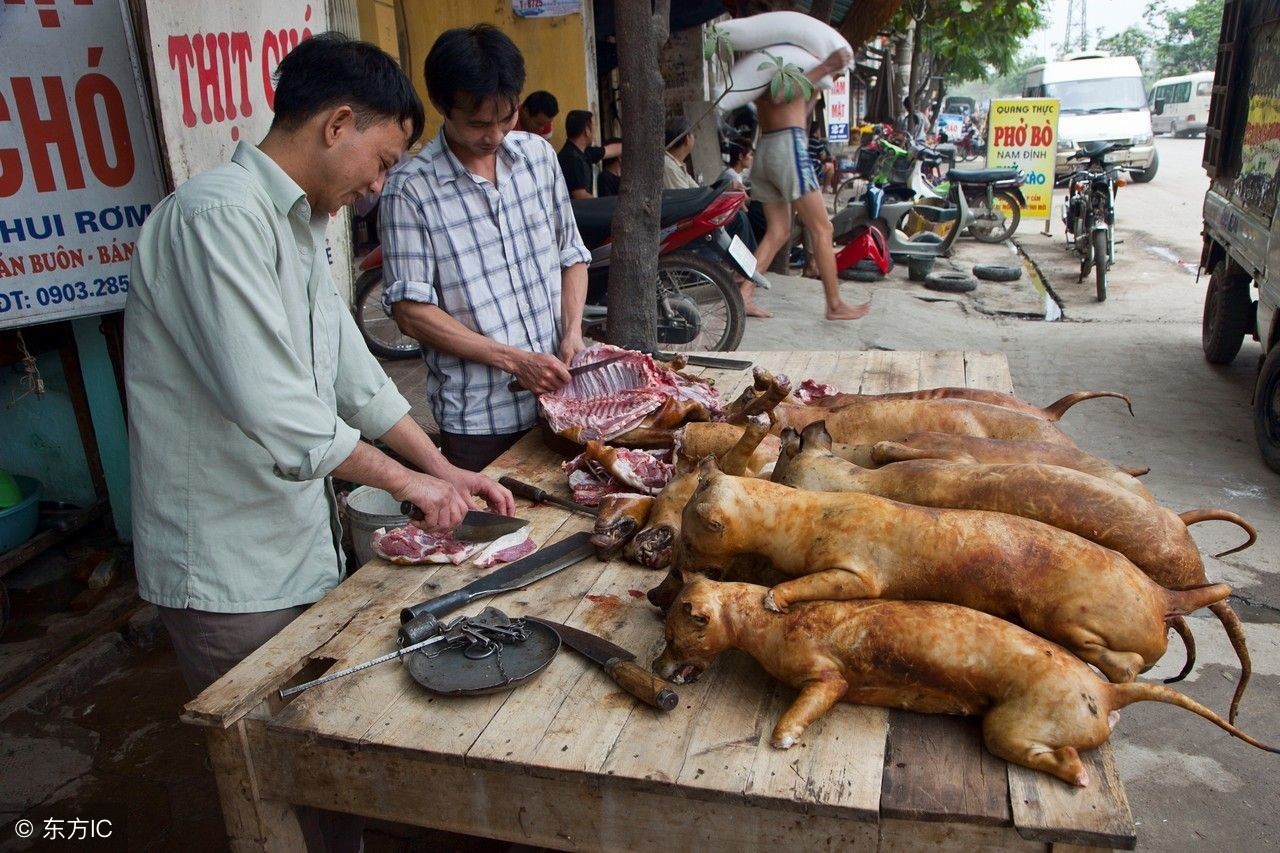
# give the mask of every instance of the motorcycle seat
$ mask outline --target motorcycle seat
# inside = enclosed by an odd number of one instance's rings
[[[571,200],[571,204],[580,235],[589,249],[594,249],[609,239],[612,229],[612,221],[618,202],[618,196],[609,196],[604,198]],[[660,227],[664,228],[700,212],[727,189],[728,181],[719,181],[709,187],[663,191],[660,215]]]
[[[1019,179],[1020,173],[1016,167],[1005,168],[974,170],[951,169],[947,174],[948,177],[961,183],[976,184],[987,184]]]

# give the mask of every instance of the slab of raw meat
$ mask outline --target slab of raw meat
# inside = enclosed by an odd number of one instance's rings
[[[576,354],[571,366],[576,367],[620,355],[625,357],[605,367],[575,376],[570,384],[556,392],[539,396],[539,403],[543,415],[554,432],[583,444],[590,440],[608,441],[644,424],[646,418],[661,408],[667,399],[696,402],[704,406],[709,417],[720,412],[720,397],[709,384],[699,379],[685,376],[657,362],[649,355],[604,344],[596,344]]]
[[[373,532],[371,541],[374,551],[382,558],[399,565],[411,565],[433,563],[445,563],[460,564],[482,548],[480,544],[463,542],[450,536],[443,537],[430,534],[410,524],[391,529],[379,528]]]

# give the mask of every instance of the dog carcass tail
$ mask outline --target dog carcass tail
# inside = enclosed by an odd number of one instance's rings
[[[1053,421],[1059,420],[1067,410],[1077,403],[1090,399],[1104,397],[1110,397],[1124,400],[1131,416],[1133,416],[1132,404],[1127,396],[1119,392],[1105,391],[1079,391],[1065,396],[1043,408],[1044,417],[1048,420]]]
[[[1241,673],[1232,700],[1228,718],[1231,723],[1235,722],[1242,697],[1251,676],[1251,660],[1241,622],[1228,602],[1222,601],[1210,604],[1209,608],[1221,622],[1240,661]]]
[[[1195,665],[1196,653],[1196,646],[1194,637],[1184,617],[1180,616],[1176,616],[1168,618],[1167,623],[1180,637],[1183,641],[1186,649],[1186,658],[1183,668],[1177,675],[1163,680],[1167,684],[1184,680],[1190,673]]]
[[[1245,530],[1249,537],[1246,542],[1236,547],[1214,555],[1217,559],[1243,550],[1252,546],[1257,541],[1257,531],[1251,523],[1235,513],[1228,510],[1211,508],[1191,510],[1178,514],[1186,526],[1206,521],[1225,521],[1233,523]]]
[[[1112,701],[1113,709],[1118,709],[1140,701],[1158,701],[1177,706],[1196,714],[1213,723],[1234,736],[1257,748],[1273,753],[1280,753],[1280,749],[1263,743],[1239,729],[1205,706],[1169,687],[1159,684],[1135,681],[1127,683],[1106,684]]]
[[[1150,466],[1119,466],[1119,470],[1135,478],[1144,476],[1150,472]]]
[[[1166,590],[1167,602],[1165,614],[1166,618],[1174,616],[1185,615],[1201,608],[1225,599],[1231,594],[1231,586],[1224,583],[1218,583],[1179,590]]]

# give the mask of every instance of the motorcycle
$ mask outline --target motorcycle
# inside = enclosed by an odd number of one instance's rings
[[[732,350],[739,346],[745,327],[745,309],[732,270],[766,288],[769,281],[756,272],[753,255],[738,237],[730,238],[723,229],[748,203],[745,193],[729,191],[729,181],[720,181],[710,187],[663,191],[660,219],[659,269],[656,291],[657,341],[661,351]],[[571,201],[579,232],[593,256],[588,267],[588,288],[583,320],[583,336],[604,341],[608,309],[608,274],[612,251],[611,230],[617,197]],[[382,307],[382,250],[379,246],[363,260],[355,289],[355,319],[372,353],[387,359],[412,358],[420,353],[420,342],[403,334]]]
[[[1085,167],[1077,170],[1068,177],[1066,202],[1063,206],[1063,218],[1068,245],[1081,258],[1079,281],[1083,281],[1091,270],[1095,273],[1096,296],[1099,303],[1107,299],[1107,274],[1114,261],[1115,193],[1125,182],[1119,176],[1120,166],[1107,164],[1106,155],[1133,147],[1129,142],[1085,142],[1069,160],[1086,162]],[[1131,173],[1142,171],[1130,168]]]

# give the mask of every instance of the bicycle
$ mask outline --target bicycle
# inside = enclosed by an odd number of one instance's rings
[[[1090,272],[1094,272],[1097,302],[1105,301],[1107,297],[1107,274],[1114,261],[1115,192],[1125,182],[1118,176],[1122,166],[1106,163],[1107,155],[1132,148],[1131,142],[1084,142],[1068,161],[1084,161],[1086,166],[1072,173],[1067,180],[1067,196],[1063,209],[1063,220],[1066,231],[1068,248],[1075,251],[1081,259],[1079,281],[1083,282]]]

